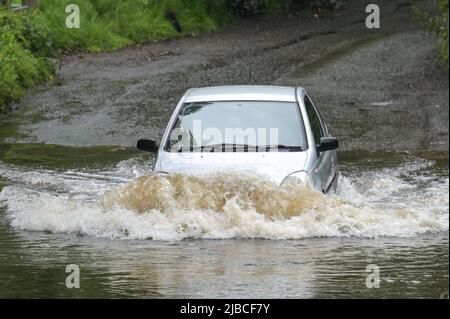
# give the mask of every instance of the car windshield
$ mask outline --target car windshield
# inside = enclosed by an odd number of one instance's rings
[[[198,151],[204,152],[229,151],[239,152],[252,151],[301,151],[306,149],[306,141],[303,124],[297,103],[293,102],[267,101],[210,101],[206,102],[195,102],[183,104],[168,137],[164,150],[173,152]]]

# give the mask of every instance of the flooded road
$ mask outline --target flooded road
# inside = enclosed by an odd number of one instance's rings
[[[203,180],[185,178],[175,179],[148,174],[152,160],[129,149],[79,148],[75,157],[65,147],[43,146],[39,149],[22,147],[22,154],[28,154],[29,165],[24,165],[22,157],[11,151],[0,162],[0,241],[2,245],[0,260],[0,297],[289,297],[429,297],[438,298],[448,292],[448,242],[449,206],[448,161],[445,153],[396,153],[340,152],[342,174],[337,195],[327,196],[304,189],[281,190],[258,177],[212,176]],[[81,289],[65,288],[65,267],[69,264],[79,265],[81,275]],[[366,266],[376,264],[380,270],[380,288],[367,289],[366,284]],[[139,194],[138,177],[149,180],[160,187]],[[212,189],[218,185],[223,188],[222,193],[231,195],[218,207]],[[207,206],[183,199],[183,191],[192,196],[200,196],[195,187],[202,187],[202,199]],[[256,186],[254,190],[239,188],[247,178]],[[265,205],[259,206],[257,192],[263,192]],[[42,165],[41,156],[48,158]],[[132,186],[134,195],[127,191]],[[156,192],[162,186],[165,192]]]
[[[366,1],[352,0],[343,12],[321,13],[320,17],[309,14],[265,21],[249,21],[216,33],[129,48],[117,52],[68,56],[60,61],[55,81],[31,89],[12,114],[0,120],[0,297],[245,297],[249,298],[378,297],[448,297],[449,267],[448,72],[438,65],[435,41],[421,26],[412,22],[413,7],[430,6],[424,1],[377,1],[382,8],[382,29],[368,31],[364,26]],[[191,178],[150,174],[151,158],[133,149],[137,138],[159,138],[176,103],[186,88],[225,84],[271,84],[303,86],[310,90],[330,127],[330,131],[339,138],[341,174],[337,195],[326,196],[295,185],[280,188],[258,176],[226,174]],[[80,267],[81,289],[69,289],[65,287],[66,267],[71,263]],[[366,288],[367,269],[372,264],[380,268],[380,288]]]

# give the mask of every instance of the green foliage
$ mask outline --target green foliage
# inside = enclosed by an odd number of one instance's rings
[[[65,25],[65,20],[68,14],[64,11],[67,5],[74,2],[70,0],[40,0],[40,9],[52,27],[53,39],[57,48],[66,51],[89,51],[94,52],[115,50],[136,43],[140,43],[176,37],[201,31],[213,31],[226,21],[222,1],[190,0],[79,0],[75,3],[80,7],[80,29],[68,29]],[[182,27],[183,32],[179,34],[165,17],[167,10],[173,11]]]
[[[250,18],[265,14],[275,14],[292,10],[300,10],[311,7],[326,9],[334,9],[341,8],[346,0],[225,0],[226,7],[230,9],[235,15],[243,17]]]
[[[314,7],[319,8],[332,9],[336,9],[341,8],[344,4],[345,0],[308,0],[308,5]]]
[[[263,13],[266,4],[266,0],[227,0],[226,3],[227,7],[231,9],[234,14],[243,17],[248,17],[246,18],[257,16]]]
[[[44,28],[36,27],[32,21],[37,17],[30,15],[12,13],[0,8],[0,112],[5,111],[10,103],[19,100],[23,94],[24,89],[49,78],[51,73],[51,67],[44,56],[49,54],[49,45],[45,39],[47,30]]]
[[[80,9],[80,28],[68,29],[65,22],[68,15],[65,10],[66,6],[74,2],[69,0],[41,0],[39,8],[46,20],[52,27],[52,40],[54,43],[54,47],[59,53],[73,51],[85,51],[98,52],[104,50],[114,50],[125,46],[131,43],[128,39],[112,32],[110,26],[99,21],[99,17],[94,5],[90,1],[84,0],[76,2]]]
[[[440,53],[442,58],[447,65],[448,68],[449,64],[449,0],[438,0],[438,7],[440,14],[436,16],[421,12],[417,12],[418,14],[418,18],[434,32],[438,37]]]

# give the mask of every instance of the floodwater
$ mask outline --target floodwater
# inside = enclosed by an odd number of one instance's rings
[[[132,150],[110,147],[77,148],[31,144],[2,144],[0,157],[0,297],[92,297],[207,298],[211,297],[284,298],[405,297],[448,298],[449,274],[448,262],[449,192],[448,153],[340,152],[341,175],[337,194],[326,196],[298,185],[291,185],[281,188],[258,176],[236,175],[223,173],[200,177],[156,175],[149,173],[152,158]],[[80,270],[80,289],[67,289],[66,284],[66,265],[76,264]],[[366,285],[367,276],[373,273],[379,271],[379,288]]]

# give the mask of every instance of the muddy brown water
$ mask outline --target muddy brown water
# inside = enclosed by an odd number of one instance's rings
[[[176,187],[164,179],[166,191],[152,196],[166,207],[148,207],[142,212],[121,204],[105,207],[101,202],[112,189],[116,192],[114,198],[127,198],[123,187],[133,184],[137,177],[148,174],[152,159],[133,150],[103,147],[75,148],[32,144],[10,146],[0,159],[0,297],[9,297],[274,297],[278,298],[353,297],[445,297],[448,290],[448,162],[446,152],[400,153],[340,152],[342,172],[338,194],[326,197],[308,192],[296,194],[303,204],[286,216],[270,216],[254,207],[249,197],[241,197],[240,202],[230,197],[221,212],[212,207],[200,208],[185,202],[171,207],[175,201],[169,187]],[[65,287],[66,267],[71,263],[80,268],[80,289],[69,289]],[[370,264],[379,267],[379,288],[367,288],[366,282]],[[272,193],[280,192],[275,187],[256,177],[249,177],[259,188]],[[269,198],[281,207],[291,199],[281,194]],[[220,186],[228,185],[238,192],[242,192],[232,176],[221,176],[228,182]],[[206,194],[214,181],[206,178],[200,186]],[[316,195],[320,201],[305,204]],[[187,182],[177,181],[185,187],[193,187]],[[149,198],[132,199],[148,203]]]

